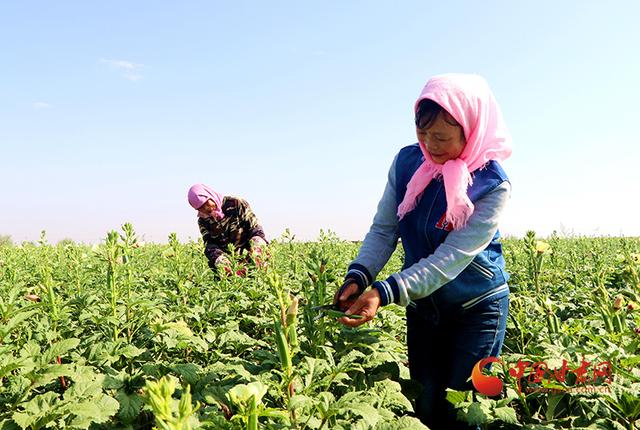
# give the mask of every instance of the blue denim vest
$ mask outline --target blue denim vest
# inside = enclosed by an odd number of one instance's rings
[[[403,270],[433,253],[438,246],[443,243],[449,233],[450,228],[444,220],[447,205],[442,177],[432,180],[426,188],[415,209],[404,216],[399,223],[399,230],[405,254]],[[501,244],[498,240],[500,236],[498,230],[489,245],[473,259],[471,263],[457,277],[434,292],[430,297],[438,304],[463,304],[479,297],[491,290],[506,284],[509,276],[505,269],[505,264]],[[403,200],[408,182],[423,161],[423,155],[417,143],[401,149],[396,162],[396,192],[398,206]],[[468,189],[467,194],[473,203],[508,179],[505,172],[497,162],[492,160],[483,167],[472,173],[473,183]],[[493,298],[497,299],[510,294],[506,288]],[[416,301],[417,305],[428,297]]]

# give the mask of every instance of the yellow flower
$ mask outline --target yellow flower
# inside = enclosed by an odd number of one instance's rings
[[[536,252],[540,254],[542,254],[548,252],[550,253],[551,251],[551,247],[548,243],[541,241],[536,241]]]

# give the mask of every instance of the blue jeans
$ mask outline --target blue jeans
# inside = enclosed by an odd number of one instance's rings
[[[456,390],[473,390],[472,384],[469,380],[474,365],[481,359],[490,356],[498,356],[504,340],[509,302],[509,296],[498,299],[488,299],[465,309],[458,305],[440,306],[430,297],[419,300],[416,307],[407,307],[407,336],[409,365],[411,378],[421,383],[424,389],[416,402],[416,413],[422,422],[434,430],[442,429],[469,428],[468,424],[455,420],[456,411],[446,399],[446,387]]]

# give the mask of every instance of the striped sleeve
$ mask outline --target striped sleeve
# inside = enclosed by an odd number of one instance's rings
[[[437,247],[434,253],[424,258],[402,271],[394,274],[382,281],[376,281],[373,285],[380,293],[382,304],[397,303],[403,306],[407,306],[411,300],[416,300],[428,296],[455,278],[470,264],[474,258],[488,246],[497,231],[500,217],[508,201],[511,188],[509,182],[505,182],[476,202],[474,211],[465,227],[461,229],[450,232],[444,242]]]
[[[210,232],[207,228],[203,219],[198,217],[198,224],[200,232],[202,236],[205,248],[204,253],[207,258],[209,262],[210,267],[214,268],[219,259],[225,255],[224,251],[222,249],[220,244],[222,238],[217,237],[213,237]]]

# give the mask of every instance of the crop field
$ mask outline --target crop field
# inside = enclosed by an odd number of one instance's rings
[[[296,242],[288,232],[269,245],[270,259],[267,268],[248,267],[246,277],[216,277],[207,265],[200,242],[181,243],[171,234],[167,244],[141,244],[129,223],[94,246],[65,242],[52,246],[43,235],[39,243],[0,246],[0,430],[31,429],[416,429],[425,428],[413,415],[412,402],[420,388],[410,380],[406,357],[404,310],[395,304],[382,309],[374,321],[356,329],[345,328],[329,315],[320,316],[314,306],[329,304],[359,246],[323,232],[315,242]],[[500,396],[489,397],[475,392],[450,392],[448,398],[458,409],[459,417],[487,429],[517,428],[540,429],[575,428],[632,429],[640,423],[640,238],[536,238],[532,231],[526,237],[503,240],[512,293],[506,339],[500,359],[484,376],[498,378],[503,384]],[[401,268],[401,245],[379,278]]]

